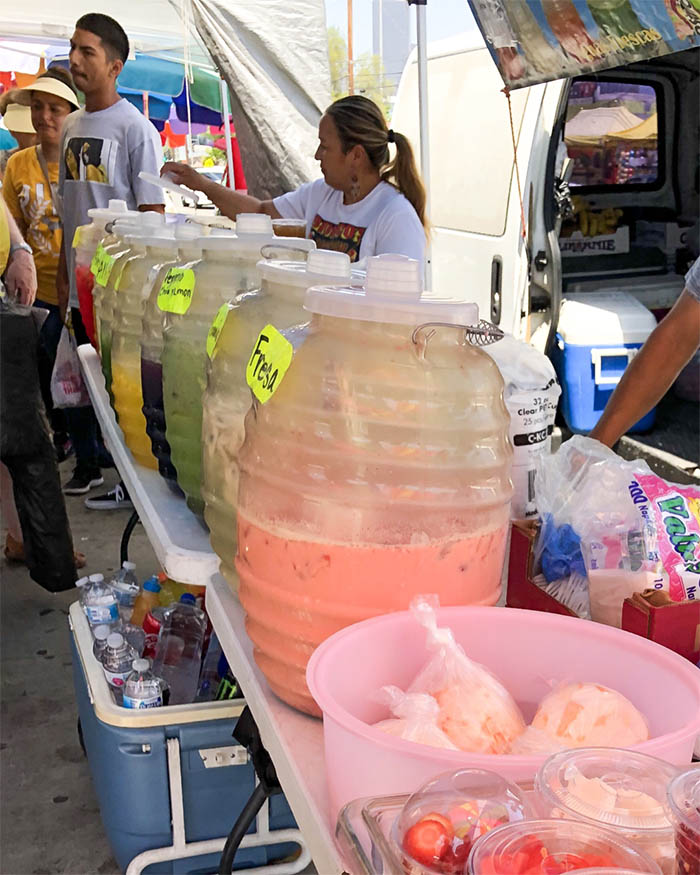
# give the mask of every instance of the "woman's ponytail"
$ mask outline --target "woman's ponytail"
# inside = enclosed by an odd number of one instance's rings
[[[372,101],[362,95],[353,95],[335,101],[325,112],[334,122],[345,153],[358,144],[363,147],[373,167],[379,172],[381,179],[397,188],[413,206],[423,226],[428,234],[428,223],[426,215],[426,191],[417,168],[412,147],[408,139],[402,134],[392,131],[388,128],[381,109]],[[392,161],[389,150],[389,143],[395,143],[396,153]]]
[[[427,232],[426,205],[426,191],[416,165],[414,154],[410,142],[402,133],[392,132],[396,150],[396,154],[393,160],[381,171],[381,178],[394,185],[407,199],[413,206],[423,226]]]

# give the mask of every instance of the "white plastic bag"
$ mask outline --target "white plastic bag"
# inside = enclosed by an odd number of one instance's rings
[[[73,333],[64,325],[60,337],[54,366],[51,379],[51,394],[55,408],[64,408],[89,406],[90,400],[83,378],[77,353],[77,349]]]
[[[655,474],[643,460],[626,461],[595,440],[576,435],[538,468],[537,489],[543,524],[536,550],[537,562],[544,555],[551,532],[568,525],[580,540],[580,548],[589,581],[592,619],[619,627],[623,602],[626,597],[649,588],[666,590],[674,601],[699,598],[700,592],[700,488],[667,482]]]
[[[428,694],[418,693],[406,693],[396,686],[384,686],[375,697],[376,700],[388,705],[394,717],[377,722],[374,727],[388,734],[413,742],[445,749],[456,750],[458,749],[438,726],[439,706],[436,700]]]
[[[411,611],[427,632],[426,648],[432,656],[409,687],[409,692],[429,693],[436,699],[440,707],[438,725],[459,749],[471,752],[506,754],[516,737],[524,731],[525,725],[521,712],[509,692],[487,669],[469,659],[449,628],[438,628],[436,614],[437,596],[418,596],[411,602]]]
[[[561,391],[552,363],[546,356],[530,345],[507,334],[499,343],[484,347],[484,351],[492,357],[501,371],[505,386],[504,397],[510,417],[509,435],[514,448],[512,475],[514,490],[511,508],[511,518],[520,520],[537,516],[537,502],[535,481],[538,459],[549,456],[551,449],[551,436],[554,424],[558,401]]]

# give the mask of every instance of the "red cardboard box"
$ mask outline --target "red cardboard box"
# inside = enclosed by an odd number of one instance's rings
[[[700,659],[700,601],[671,602],[664,592],[648,591],[626,599],[622,611],[622,628],[665,646],[697,664]],[[574,616],[573,612],[539,587],[533,581],[534,547],[537,534],[537,526],[531,523],[514,523],[512,529],[509,563],[507,606]]]

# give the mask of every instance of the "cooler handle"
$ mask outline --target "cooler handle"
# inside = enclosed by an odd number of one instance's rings
[[[591,359],[594,366],[594,381],[596,385],[618,385],[622,375],[616,376],[602,376],[602,363],[605,358],[615,358],[626,357],[628,365],[638,352],[637,348],[631,348],[623,347],[621,348],[597,348],[591,349]]]

